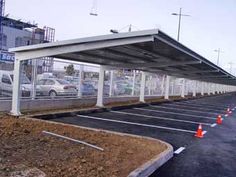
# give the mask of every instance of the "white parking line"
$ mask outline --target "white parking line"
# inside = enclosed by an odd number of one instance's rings
[[[191,112],[204,113],[218,115],[218,113],[214,112],[215,113],[211,112],[207,112],[194,110],[190,110],[178,108],[169,107],[163,106],[159,106],[149,105],[152,107],[161,108],[170,109],[177,110],[181,110]]]
[[[226,109],[224,107],[216,106],[204,105],[196,103],[191,103],[181,102],[177,102],[174,104],[185,105],[189,105],[199,107],[199,108],[204,107],[205,110],[206,106],[208,110],[208,108],[211,109],[216,109],[214,108],[221,109]]]
[[[226,109],[229,107],[225,106],[217,105],[218,104],[215,105],[203,103],[193,102],[189,102],[185,101],[184,103],[187,103],[200,105],[204,106],[217,107],[222,109]]]
[[[208,131],[203,131],[202,133],[204,136],[207,132]]]
[[[153,112],[166,113],[170,114],[179,115],[193,117],[197,117],[207,119],[215,120],[218,118],[215,118],[204,116],[205,117],[201,116],[188,114],[180,113],[171,112],[167,111],[154,110],[141,108],[132,108],[134,109],[148,111]]]
[[[208,111],[216,111],[216,109],[204,108],[195,106],[185,105],[179,104],[173,103],[175,104],[168,104],[168,105],[180,107],[189,108],[198,109]]]
[[[190,133],[194,134],[197,132],[195,131],[194,131],[182,129],[167,127],[154,125],[146,124],[139,123],[133,122],[124,121],[109,119],[102,118],[90,116],[82,115],[76,115],[81,118],[81,117],[89,119],[99,120],[103,121],[112,122],[124,124],[133,125],[145,127],[147,127],[161,129],[176,131]]]
[[[214,127],[218,124],[215,123],[210,126],[213,127]]]
[[[145,117],[157,119],[172,121],[181,122],[195,124],[200,124],[210,126],[212,126],[212,124],[208,123],[204,123],[200,122],[192,121],[177,119],[168,118],[164,117],[154,116],[148,115],[138,114],[126,112],[118,111],[109,111],[113,113],[123,114],[132,115],[141,117]]]
[[[186,147],[182,147],[178,148],[175,152],[174,150],[174,154],[180,154],[185,148]]]

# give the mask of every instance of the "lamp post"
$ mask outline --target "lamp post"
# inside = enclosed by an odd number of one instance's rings
[[[174,15],[179,17],[178,30],[177,40],[178,42],[180,37],[181,23],[181,17],[184,16],[191,16],[187,14],[182,14],[182,8],[180,8],[179,13],[173,13],[170,15]]]
[[[233,65],[234,63],[233,62],[229,62],[230,68],[230,74],[232,74]]]
[[[217,58],[217,66],[219,66],[220,54],[221,53],[223,53],[223,51],[219,48],[215,50],[214,51],[218,53]]]

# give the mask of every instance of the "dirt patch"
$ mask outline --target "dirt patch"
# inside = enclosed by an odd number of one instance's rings
[[[39,176],[45,173],[49,177],[69,176],[92,177],[122,177],[126,176],[132,171],[155,156],[166,150],[167,146],[161,142],[142,138],[131,137],[125,136],[121,136],[104,132],[98,132],[90,130],[68,126],[44,122],[36,120],[7,118],[1,117],[0,122],[0,177],[10,176],[13,174],[34,172],[32,170],[40,174]],[[104,151],[99,151],[83,145],[60,139],[42,134],[43,129],[44,130],[56,133],[93,144],[102,148],[104,148]],[[23,167],[24,171],[19,171],[19,167]]]

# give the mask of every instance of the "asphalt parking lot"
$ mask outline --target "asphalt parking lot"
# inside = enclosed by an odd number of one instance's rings
[[[234,177],[236,173],[236,169],[233,164],[236,163],[236,155],[235,151],[236,139],[236,118],[233,112],[229,117],[226,113],[227,108],[235,108],[236,98],[236,94],[228,94],[191,100],[166,103],[155,103],[137,106],[132,108],[112,109],[108,111],[102,112],[81,114],[79,113],[75,115],[66,117],[58,117],[49,120],[83,126],[102,129],[145,136],[156,138],[160,139],[169,143],[174,147],[175,155],[171,160],[153,174],[152,177],[158,176],[156,177],[195,176],[220,176]],[[200,123],[203,127],[204,137],[201,139],[195,137],[196,131]],[[222,125],[216,125],[216,119],[219,114],[221,114],[224,120]]]

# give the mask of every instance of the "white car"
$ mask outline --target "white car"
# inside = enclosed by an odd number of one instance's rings
[[[67,81],[62,79],[52,78],[44,78],[46,79],[42,79],[37,82],[37,90],[36,88],[37,95],[49,96],[52,98],[56,97],[57,96],[77,96],[78,92],[78,91],[75,85],[71,84]]]
[[[14,71],[6,71],[0,70],[0,95],[5,96],[12,96],[13,84],[14,79],[13,72]],[[21,95],[24,97],[29,97],[31,93],[32,86],[30,81],[25,74],[21,74],[21,81],[20,79],[21,85]]]

